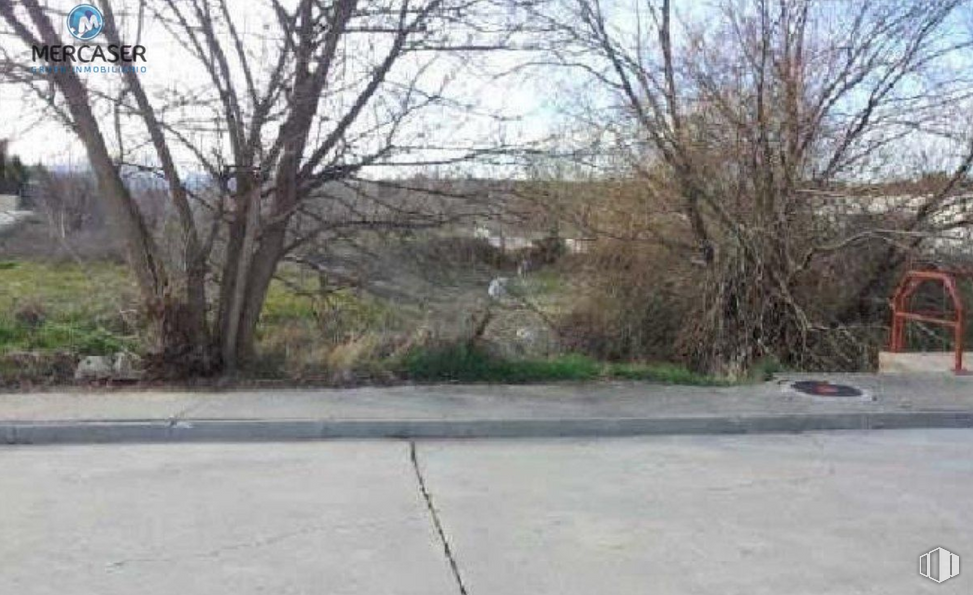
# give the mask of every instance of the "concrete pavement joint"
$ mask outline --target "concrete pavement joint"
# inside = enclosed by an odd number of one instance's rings
[[[418,460],[416,443],[410,440],[409,445],[411,462],[421,495],[428,509],[445,554],[458,588],[460,595],[469,595],[467,590],[451,547],[432,499],[431,495],[428,490]]]

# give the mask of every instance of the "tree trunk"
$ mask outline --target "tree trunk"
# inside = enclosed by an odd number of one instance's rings
[[[253,257],[250,267],[250,273],[246,287],[245,297],[240,314],[236,346],[236,352],[240,361],[245,362],[252,361],[255,354],[255,342],[257,325],[272,279],[283,253],[286,224],[280,226],[279,229],[265,230],[259,247]]]
[[[231,246],[239,246],[236,250],[229,252],[224,271],[223,300],[220,311],[220,347],[224,372],[231,373],[236,371],[240,354],[239,341],[241,333],[242,315],[248,301],[248,289],[260,219],[260,184],[254,182],[239,198],[239,208],[234,225]],[[245,344],[244,353],[247,357],[253,348]]]

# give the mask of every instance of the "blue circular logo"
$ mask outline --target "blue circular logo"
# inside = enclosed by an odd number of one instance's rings
[[[69,33],[74,37],[82,41],[89,41],[95,38],[102,32],[104,24],[102,13],[97,8],[91,5],[83,4],[73,8],[68,14],[66,23]]]

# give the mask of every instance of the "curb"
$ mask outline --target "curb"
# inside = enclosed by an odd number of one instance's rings
[[[296,441],[340,439],[397,439],[582,438],[669,435],[705,435],[773,433],[797,433],[811,431],[940,428],[973,428],[973,411],[920,411],[914,412],[858,413],[728,417],[636,418],[466,420],[175,420],[0,422],[0,444],[17,445],[42,444]]]

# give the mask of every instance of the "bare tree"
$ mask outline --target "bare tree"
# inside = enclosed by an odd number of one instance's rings
[[[729,0],[705,7],[687,2],[674,9],[672,1],[607,3],[602,0],[566,0],[538,14],[561,35],[552,50],[558,62],[584,75],[607,100],[604,111],[584,113],[628,156],[627,169],[646,189],[655,205],[677,205],[682,223],[665,216],[651,219],[646,235],[698,265],[700,304],[683,336],[683,346],[700,368],[738,373],[760,356],[773,355],[794,363],[806,363],[816,344],[837,350],[842,317],[814,302],[826,258],[858,249],[877,238],[888,243],[886,257],[843,283],[858,287],[848,305],[852,309],[895,269],[904,245],[916,245],[945,223],[937,216],[953,204],[973,162],[968,119],[956,119],[970,88],[944,61],[965,47],[965,41],[953,39],[950,22],[963,2],[959,0],[901,1]],[[917,143],[931,142],[944,116],[955,118],[950,170],[937,186],[925,189],[896,230],[835,226],[834,211],[847,203],[848,188],[878,181],[883,158],[897,150],[900,163]]]
[[[103,0],[106,42],[119,45],[141,35],[146,14],[182,47],[204,76],[205,84],[174,85],[163,91],[152,88],[136,70],[126,70],[119,86],[94,86],[69,67],[39,78],[8,67],[8,80],[22,83],[48,103],[84,144],[104,203],[122,232],[147,310],[157,324],[164,364],[197,373],[231,369],[253,354],[254,334],[268,287],[281,259],[302,244],[293,222],[301,216],[300,237],[315,237],[319,232],[305,215],[309,212],[323,231],[335,227],[319,207],[309,208],[309,197],[328,200],[327,185],[360,176],[370,168],[452,162],[498,152],[497,146],[478,147],[463,130],[452,144],[437,130],[450,118],[463,125],[462,106],[448,95],[448,82],[477,55],[509,46],[518,29],[511,15],[486,0],[268,0],[258,3],[232,3],[228,0],[142,0],[133,5]],[[154,235],[123,177],[132,167],[160,176],[179,231],[179,254],[172,260]],[[0,13],[10,32],[26,45],[59,44],[58,17],[37,0],[0,0]],[[242,12],[264,25],[258,34],[246,29]],[[142,149],[131,131],[133,122],[147,135]],[[368,225],[369,217],[346,217],[342,224]],[[135,14],[136,32],[124,31],[119,18],[131,20]],[[16,63],[16,51],[5,47],[8,66]],[[207,184],[194,184],[187,177],[205,175]]]

